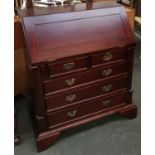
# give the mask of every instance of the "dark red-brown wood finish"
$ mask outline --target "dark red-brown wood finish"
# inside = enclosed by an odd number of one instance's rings
[[[37,145],[39,151],[47,149],[49,145],[57,139],[62,131],[71,128],[114,114],[119,114],[131,118],[136,117],[137,111],[136,105],[132,104],[132,92],[131,88],[132,76],[133,57],[135,44],[135,39],[128,20],[124,7],[119,5],[103,7],[101,3],[93,3],[90,10],[82,9],[84,10],[78,11],[73,9],[73,12],[65,11],[66,7],[60,7],[56,12],[56,8],[54,8],[54,14],[48,15],[23,18],[23,26],[27,48],[27,57],[29,60],[29,64],[32,75],[32,79],[34,96],[34,103],[33,103],[36,127]],[[85,6],[81,4],[81,8]]]

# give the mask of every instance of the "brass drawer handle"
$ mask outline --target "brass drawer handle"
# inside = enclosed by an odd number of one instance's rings
[[[69,112],[66,114],[70,117],[75,117],[77,113],[77,110],[74,110]]]
[[[106,69],[102,71],[102,75],[105,76],[110,76],[108,75],[112,74],[112,69],[110,68],[108,69]]]
[[[109,52],[105,53],[105,55],[103,57],[104,62],[105,61],[109,61],[113,58],[113,54]]]
[[[66,96],[66,99],[64,99],[68,102],[71,102],[75,100],[76,98],[76,94],[74,94],[72,95]]]
[[[111,104],[111,100],[104,100],[106,101],[102,101],[102,105],[105,106],[109,106]]]
[[[76,79],[74,78],[69,79],[65,80],[65,84],[69,86],[73,85],[75,83]]]
[[[110,84],[103,86],[102,89],[103,92],[108,92],[112,89],[112,85]]]
[[[72,69],[75,65],[75,63],[74,62],[70,62],[70,63],[63,64],[63,69],[68,70]]]

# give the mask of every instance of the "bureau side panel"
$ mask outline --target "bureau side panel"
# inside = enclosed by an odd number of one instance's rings
[[[45,110],[46,108],[45,103],[43,98],[42,85],[42,79],[41,68],[37,66],[36,67],[32,67],[31,69],[32,77],[33,88],[33,92],[34,102],[33,100],[34,107],[35,121],[37,130],[39,133],[47,130],[48,129],[47,124],[47,119],[45,114]]]
[[[127,89],[128,87],[128,93],[127,97],[128,99],[128,103],[131,104],[132,102],[132,91],[133,93],[132,86],[132,82],[133,70],[134,56],[134,52],[135,48],[133,47],[128,47],[128,84]]]

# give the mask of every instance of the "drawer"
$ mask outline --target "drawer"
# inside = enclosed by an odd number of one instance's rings
[[[79,119],[81,117],[89,116],[94,113],[97,112],[99,112],[107,110],[117,106],[120,106],[126,104],[126,95],[125,93],[121,93],[114,96],[108,97],[100,97],[94,100],[89,101],[82,104],[73,106],[69,108],[65,108],[61,111],[56,112],[48,113],[48,121],[49,125],[51,128],[58,125],[63,124],[67,122],[73,121]]]
[[[92,69],[79,74],[75,74],[71,76],[63,77],[65,78],[60,78],[55,80],[51,80],[45,81],[43,85],[45,94],[50,93],[57,91],[59,91],[63,89],[67,89],[81,84],[87,83],[100,79],[113,76],[119,74],[127,72],[127,64],[116,65],[114,64],[112,65],[108,65],[104,67],[101,67],[97,69]]]
[[[46,103],[47,111],[50,111],[58,109],[65,106],[69,106],[77,102],[91,99],[91,98],[102,95],[112,93],[117,90],[123,89],[127,87],[127,79],[125,78],[123,79],[118,80],[111,82],[107,82],[103,81],[97,82],[86,87],[80,87],[79,89],[75,89],[71,91],[61,93],[57,93],[57,95],[53,95],[46,97],[45,98]]]
[[[104,51],[101,53],[92,55],[92,66],[101,65],[104,63],[113,62],[111,61],[116,61],[125,60],[126,62],[127,56],[127,51],[126,53],[125,48],[121,48],[119,49],[113,49]]]
[[[51,63],[48,64],[48,73],[49,77],[52,77],[56,76],[69,73],[70,72],[74,72],[83,70],[87,69],[88,64],[87,64],[88,62],[87,57],[79,57],[81,58],[69,59],[62,61],[58,61]]]

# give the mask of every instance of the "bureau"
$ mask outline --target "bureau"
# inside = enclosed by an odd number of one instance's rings
[[[72,10],[65,10],[65,6],[54,8],[53,14],[40,16],[27,17],[23,17],[22,21],[27,50],[26,54],[27,64],[31,72],[33,99],[32,107],[33,111],[37,145],[38,151],[46,150],[60,135],[62,131],[114,114],[119,114],[131,118],[135,118],[137,114],[137,107],[132,102],[132,90],[131,86],[132,80],[133,54],[134,56],[135,41],[134,36],[127,17],[124,7],[120,5],[114,5],[106,6],[101,3],[93,3],[90,9],[88,9],[85,4],[80,4],[80,9],[74,9],[75,6],[71,6]]]

